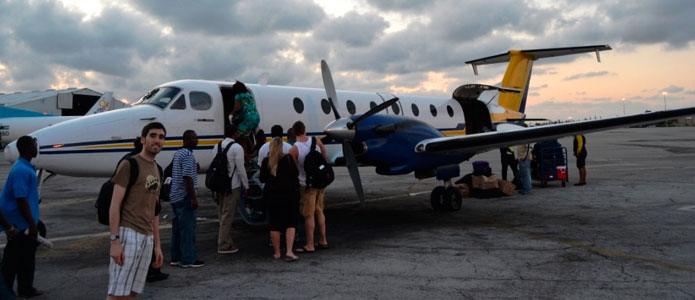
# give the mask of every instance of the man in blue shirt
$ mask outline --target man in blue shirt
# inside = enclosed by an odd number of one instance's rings
[[[4,253],[2,264],[2,272],[8,289],[13,290],[15,277],[17,277],[19,297],[28,298],[44,294],[33,287],[35,264],[35,255],[38,243],[36,239],[38,234],[37,227],[39,216],[38,182],[34,166],[29,161],[38,155],[38,148],[35,139],[29,136],[22,136],[16,142],[20,156],[13,166],[3,188],[0,198],[3,214],[7,220],[18,232],[13,238],[8,240]]]
[[[183,147],[175,153],[172,163],[172,177],[170,196],[170,200],[174,214],[172,221],[171,260],[171,265],[178,266],[185,268],[194,268],[201,267],[205,264],[197,258],[195,243],[196,211],[198,204],[196,195],[197,185],[197,173],[198,167],[194,156],[192,152],[198,143],[198,137],[194,130],[186,130],[183,135]]]

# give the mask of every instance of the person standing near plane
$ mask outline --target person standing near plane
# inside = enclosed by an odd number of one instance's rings
[[[172,163],[172,177],[170,197],[170,201],[174,215],[172,222],[171,255],[171,265],[178,266],[185,268],[195,268],[204,266],[204,262],[197,259],[196,246],[196,211],[198,207],[198,202],[196,194],[197,188],[197,173],[198,167],[192,150],[198,146],[198,137],[195,131],[191,130],[186,130],[183,134],[183,147],[175,153]]]
[[[508,167],[511,168],[512,172],[514,176],[514,181],[516,181],[518,176],[517,163],[514,153],[513,146],[508,147],[500,148],[500,152],[502,168],[502,172],[501,172],[503,180],[507,180],[507,171]]]
[[[131,187],[125,200],[125,192],[131,176],[130,172],[131,168],[128,160],[122,162],[113,178],[114,188],[109,214],[109,224],[111,236],[108,295],[107,299],[133,299],[138,294],[143,292],[148,268],[151,262],[150,254],[154,248],[155,262],[151,265],[157,269],[162,265],[163,259],[159,234],[159,218],[154,211],[158,202],[161,183],[160,172],[154,158],[162,149],[166,135],[166,130],[160,122],[152,122],[143,127],[141,134],[142,150],[138,155],[133,157],[138,165],[139,173],[136,181]]]
[[[532,158],[531,152],[531,148],[529,144],[523,144],[517,146],[517,157],[519,169],[518,172],[522,187],[520,194],[527,195],[532,193],[531,178],[531,168],[530,166]]]
[[[218,244],[218,254],[224,254],[235,253],[239,250],[235,245],[230,233],[231,231],[233,218],[237,209],[240,197],[247,197],[249,185],[246,170],[244,166],[244,148],[235,141],[239,135],[237,127],[234,123],[225,127],[225,138],[222,142],[214,147],[213,152],[217,153],[219,144],[224,149],[231,143],[233,143],[227,152],[228,168],[228,174],[231,179],[231,191],[217,194],[217,200],[219,221]]]
[[[573,151],[576,158],[576,165],[578,169],[580,178],[578,183],[574,184],[576,186],[581,186],[586,185],[586,170],[585,166],[586,162],[586,158],[588,154],[586,148],[586,138],[581,134],[577,134],[579,135],[575,135],[573,143]]]
[[[324,204],[324,190],[306,186],[306,174],[303,167],[305,158],[310,151],[312,140],[306,134],[306,128],[303,122],[298,121],[291,127],[296,135],[296,141],[290,150],[289,154],[293,157],[297,164],[299,171],[300,197],[300,211],[305,220],[306,243],[304,247],[294,250],[298,253],[311,253],[315,252],[314,237],[315,224],[318,223],[320,238],[317,244],[319,248],[328,249],[328,244],[326,234],[326,223],[325,216],[323,212]],[[316,139],[316,150],[320,152],[327,161],[326,149],[320,139]]]
[[[13,291],[15,276],[17,280],[17,289],[19,297],[26,298],[42,295],[42,291],[37,290],[33,285],[35,268],[35,255],[38,244],[36,240],[38,235],[37,226],[39,219],[39,208],[38,181],[35,169],[30,162],[38,153],[38,148],[35,139],[29,136],[23,136],[18,139],[16,144],[20,156],[13,166],[8,176],[0,196],[0,202],[2,206],[2,213],[8,220],[10,229],[3,223],[8,239],[2,261],[2,272],[7,288]]]
[[[299,259],[293,252],[293,247],[298,219],[300,194],[299,189],[299,171],[291,155],[287,155],[283,148],[285,144],[280,137],[274,137],[269,144],[269,155],[262,160],[260,180],[265,184],[263,192],[264,199],[267,203],[269,214],[270,235],[272,244],[274,249],[274,259],[281,259],[280,248],[280,238],[281,232],[285,231],[286,245],[285,260],[289,262]],[[282,136],[281,127],[279,131]]]

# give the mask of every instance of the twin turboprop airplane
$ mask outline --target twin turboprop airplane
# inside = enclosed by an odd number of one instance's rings
[[[308,136],[324,137],[329,159],[337,165],[346,164],[360,201],[365,202],[357,165],[375,166],[377,174],[386,175],[414,173],[418,179],[435,177],[445,183],[432,191],[431,198],[434,209],[454,211],[461,208],[460,194],[451,186],[451,180],[460,175],[459,164],[484,151],[524,143],[633,125],[644,124],[695,114],[695,108],[680,109],[605,119],[528,128],[517,125],[525,120],[525,104],[533,62],[538,59],[564,55],[595,52],[599,61],[598,52],[612,49],[606,45],[513,51],[468,62],[477,74],[477,65],[509,62],[500,87],[474,84],[459,86],[450,98],[427,97],[344,91],[336,91],[327,64],[321,62],[325,89],[253,85],[246,85],[254,96],[261,119],[259,127],[266,132],[276,123],[288,129],[297,119],[305,122]],[[195,155],[203,173],[213,158],[211,148],[222,139],[225,100],[233,99],[230,81],[179,80],[163,84],[150,91],[131,107],[68,121],[31,133],[39,142],[39,155],[33,162],[37,168],[68,176],[110,176],[119,158],[132,149],[132,142],[145,124],[154,121],[162,122],[167,129],[167,138],[162,152],[156,158],[165,165],[172,159],[175,150],[182,146],[182,132],[193,128],[201,139]],[[5,157],[12,161],[17,158],[16,146],[12,144],[5,149]]]

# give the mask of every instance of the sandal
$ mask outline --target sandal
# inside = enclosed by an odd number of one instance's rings
[[[300,248],[298,248],[294,250],[294,252],[299,253],[313,253],[317,251],[315,250],[309,250],[304,247]]]

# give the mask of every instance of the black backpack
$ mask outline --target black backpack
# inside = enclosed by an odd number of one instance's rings
[[[106,181],[102,186],[96,201],[94,205],[97,210],[97,219],[100,224],[109,225],[109,213],[113,192],[114,183],[111,180],[117,171],[114,171],[114,173],[109,180]],[[126,188],[121,206],[124,204],[128,197],[129,192],[131,188],[137,181],[139,174],[139,166],[135,158],[129,156],[127,159],[130,165],[130,172],[129,181]],[[157,215],[161,209],[161,205],[158,201],[155,210],[155,215]],[[161,166],[157,165],[161,180],[162,174]]]
[[[162,183],[162,188],[161,186],[159,198],[161,201],[168,202],[170,201],[170,196],[171,186],[173,167],[173,158],[172,161],[164,170],[162,178],[163,178]]]
[[[231,147],[235,142],[230,143],[222,150],[221,141],[217,148],[217,152],[210,165],[206,173],[205,184],[207,188],[214,192],[226,192],[231,191],[231,179],[228,172],[228,164],[227,153]],[[236,165],[232,173],[233,175],[236,170]]]
[[[309,187],[320,189],[324,188],[334,181],[335,177],[334,172],[330,164],[326,160],[322,154],[316,150],[316,138],[313,136],[309,153],[305,157],[303,165],[306,177],[306,186]]]

